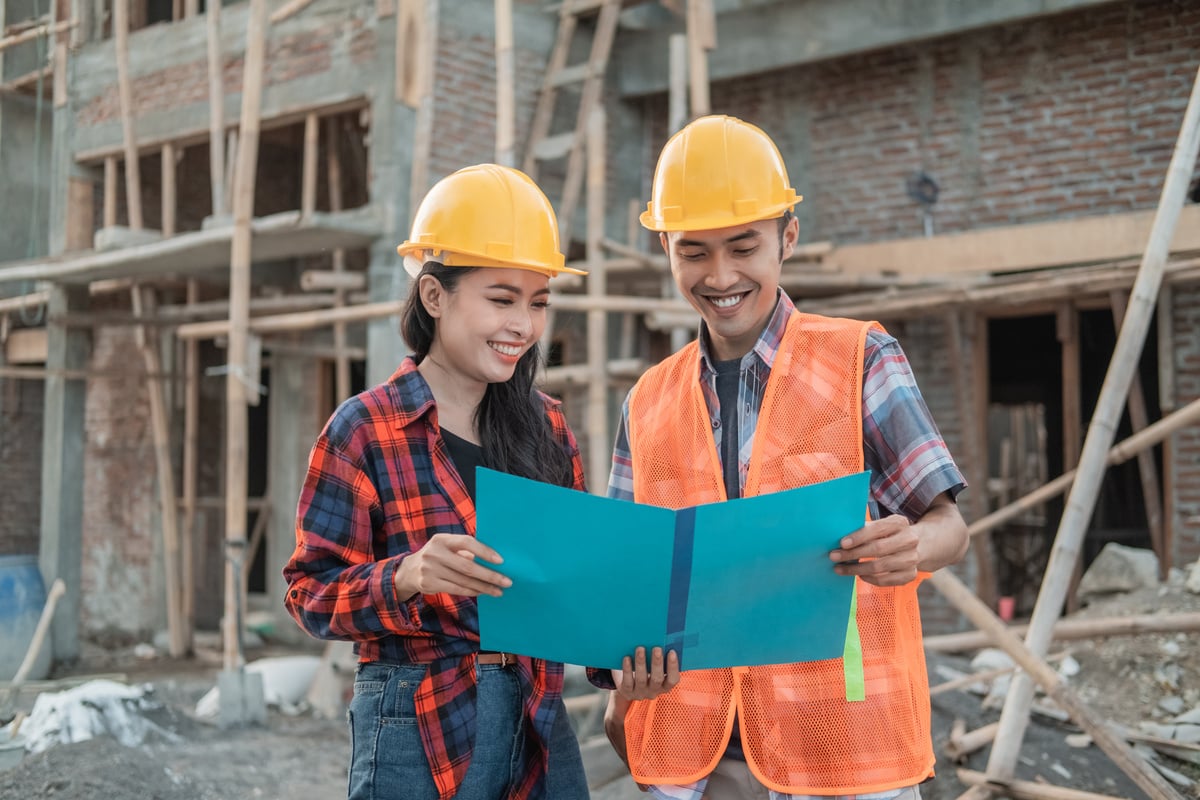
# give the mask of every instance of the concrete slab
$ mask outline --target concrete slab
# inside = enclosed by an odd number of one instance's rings
[[[114,226],[98,229],[94,234],[93,245],[95,252],[105,252],[158,242],[162,240],[162,235],[160,231],[147,229],[133,229],[122,226]]]

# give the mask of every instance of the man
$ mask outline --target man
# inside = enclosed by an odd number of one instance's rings
[[[934,758],[929,732],[929,700],[916,595],[920,576],[959,560],[969,539],[953,497],[966,485],[935,427],[898,343],[877,324],[800,314],[779,287],[781,267],[796,246],[800,226],[791,211],[798,201],[777,148],[764,131],[735,118],[716,116],[697,119],[670,139],[661,153],[643,226],[660,233],[676,284],[703,319],[698,339],[644,374],[624,402],[608,495],[662,506],[679,507],[771,492],[870,469],[870,520],[830,554],[832,570],[857,577],[857,620],[862,642],[865,700],[849,700],[842,660],[679,673],[676,654],[639,650],[620,673],[591,672],[594,683],[615,687],[606,716],[606,731],[638,782],[656,796],[676,800],[815,797],[920,798],[917,785],[933,775]],[[754,530],[730,531],[730,547]]]

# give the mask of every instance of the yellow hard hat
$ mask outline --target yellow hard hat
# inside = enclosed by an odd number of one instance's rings
[[[753,125],[729,116],[705,116],[694,121],[672,136],[663,149],[656,166],[651,200],[639,218],[643,226],[654,231],[709,230],[780,217],[802,200],[790,185],[783,159],[774,143],[764,131]]]
[[[567,267],[560,247],[557,220],[550,202],[532,179],[519,170],[494,164],[481,164],[461,169],[437,182],[422,200],[415,215],[409,239],[397,247],[409,275],[416,277],[426,261],[436,261],[447,266],[502,267],[526,269],[552,276],[565,272],[583,275],[587,272]]]

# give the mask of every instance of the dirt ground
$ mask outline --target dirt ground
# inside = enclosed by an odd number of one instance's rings
[[[139,747],[125,747],[106,736],[29,755],[15,768],[0,775],[0,800],[94,800],[225,800],[344,797],[349,739],[344,719],[320,719],[308,713],[290,716],[271,709],[266,726],[223,731],[194,717],[195,702],[214,685],[220,665],[210,659],[140,659],[130,651],[104,651],[91,647],[71,674],[122,673],[129,684],[149,683],[161,707],[146,714],[176,737],[152,736]],[[1163,634],[1069,643],[1065,649],[1080,663],[1080,673],[1069,680],[1095,712],[1132,727],[1146,721],[1164,721],[1172,715],[1159,704],[1166,698],[1177,698],[1188,710],[1200,705],[1200,636]],[[1035,715],[1025,741],[1017,777],[1122,797],[1144,796],[1095,746],[1071,747],[1066,739],[1077,727]],[[942,753],[952,725],[960,718],[968,731],[999,719],[999,709],[983,709],[979,695],[953,690],[933,698],[934,747],[939,754],[938,778],[921,788],[926,800],[953,800],[966,788],[955,778],[955,766]],[[1082,610],[1082,616],[1200,610],[1200,598],[1175,585],[1113,597]],[[585,743],[585,757],[596,800],[642,797],[627,778],[619,778],[606,744],[593,737]],[[946,680],[946,668],[969,672],[970,655],[930,655],[931,685]],[[1200,768],[1168,759],[1169,767],[1200,781]],[[983,771],[989,750],[985,748],[971,756],[964,766]],[[251,658],[284,653],[277,647],[250,653]],[[28,711],[34,694],[26,691],[19,703]],[[1200,797],[1194,787],[1183,794]]]

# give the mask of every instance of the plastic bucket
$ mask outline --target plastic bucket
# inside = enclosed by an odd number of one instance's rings
[[[23,735],[17,733],[16,737],[0,739],[0,772],[11,769],[19,764],[24,755],[26,740]],[[0,732],[0,736],[6,735]]]
[[[11,681],[25,656],[45,603],[45,590],[36,555],[20,555],[16,556],[0,556],[0,681]],[[44,641],[27,680],[38,680],[46,677],[50,668],[51,655],[48,641]]]

